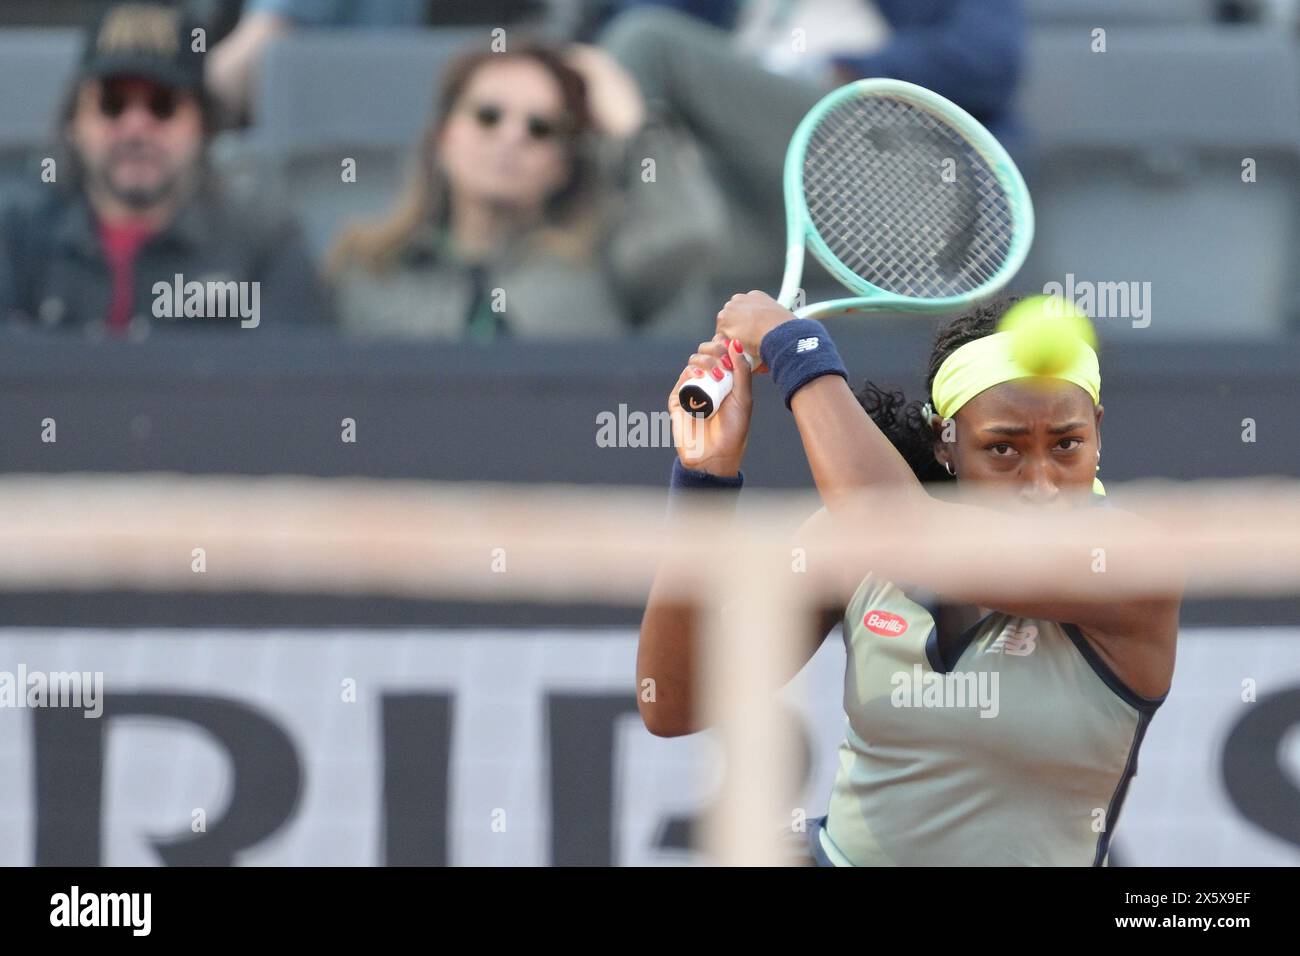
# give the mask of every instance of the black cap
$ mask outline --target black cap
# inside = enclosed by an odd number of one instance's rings
[[[194,51],[192,30],[199,24],[187,22],[180,9],[152,3],[121,3],[107,8],[88,34],[80,71],[81,78],[104,78],[129,75],[148,79],[172,88],[202,92],[204,83],[203,53]]]

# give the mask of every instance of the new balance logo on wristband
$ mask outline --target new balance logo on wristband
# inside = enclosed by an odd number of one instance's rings
[[[784,322],[767,332],[762,340],[761,353],[784,400],[786,407],[790,408],[793,395],[808,382],[825,375],[838,375],[847,380],[847,373],[837,352],[833,339],[817,320],[794,318]]]

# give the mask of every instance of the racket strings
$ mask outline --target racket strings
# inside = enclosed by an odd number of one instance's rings
[[[813,131],[803,160],[803,188],[812,225],[835,257],[851,271],[880,289],[908,297],[939,298],[972,293],[998,275],[1011,252],[1015,218],[1007,191],[987,161],[962,135],[926,110],[895,97],[871,96],[848,101],[830,111]]]

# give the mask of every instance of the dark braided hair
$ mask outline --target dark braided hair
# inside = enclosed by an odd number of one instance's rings
[[[856,394],[858,401],[877,426],[899,452],[922,483],[954,480],[933,456],[934,433],[922,412],[923,401],[907,401],[902,391],[882,389],[868,379]],[[960,346],[993,333],[1002,315],[1025,296],[1019,294],[1003,294],[954,319],[937,332],[929,357],[925,379],[926,396],[933,403],[931,391],[938,371],[945,359]]]

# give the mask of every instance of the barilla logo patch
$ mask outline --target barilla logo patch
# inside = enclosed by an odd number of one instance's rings
[[[888,612],[873,610],[864,614],[863,623],[866,628],[876,634],[888,637],[899,636],[907,630],[908,624],[904,618]]]

